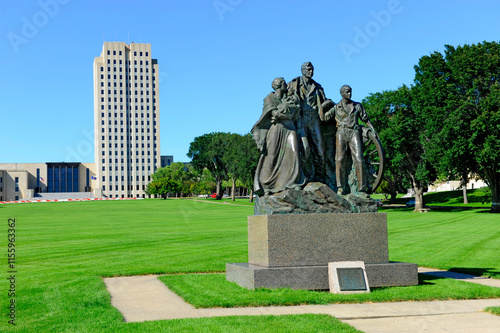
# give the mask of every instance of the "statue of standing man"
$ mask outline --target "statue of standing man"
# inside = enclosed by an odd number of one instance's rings
[[[288,83],[288,90],[299,98],[300,112],[297,122],[297,133],[301,142],[301,158],[304,172],[308,181],[312,181],[325,182],[325,151],[323,139],[321,131],[321,122],[320,117],[322,104],[326,99],[324,91],[320,84],[313,80],[314,68],[311,62],[306,62],[301,66],[302,76],[294,79]]]
[[[339,91],[343,99],[338,103],[329,111],[325,115],[325,121],[335,117],[337,124],[336,147],[336,177],[338,190],[337,194],[343,194],[346,190],[347,181],[350,170],[350,164],[347,160],[349,150],[353,161],[359,193],[364,195],[368,191],[363,154],[362,126],[357,123],[361,120],[376,134],[376,132],[368,117],[366,112],[361,104],[351,100],[352,90],[350,86],[344,84]]]

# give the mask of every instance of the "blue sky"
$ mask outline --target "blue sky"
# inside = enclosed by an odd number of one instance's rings
[[[0,110],[0,163],[58,162],[65,161],[93,162],[93,59],[101,53],[103,41],[114,41],[152,43],[152,57],[157,59],[160,67],[160,118],[162,155],[174,155],[175,161],[190,161],[186,154],[194,137],[216,131],[247,134],[261,113],[263,99],[271,90],[271,81],[280,75],[288,81],[300,75],[300,65],[310,60],[315,67],[314,79],[324,87],[327,96],[335,101],[340,100],[339,89],[344,83],[353,86],[353,100],[361,100],[370,93],[396,88],[413,82],[415,64],[421,56],[443,50],[445,44],[456,45],[500,40],[500,2],[496,1],[429,1],[425,0],[339,1],[187,0],[136,1],[52,0],[31,1],[1,0],[0,5],[0,60],[2,64]]]

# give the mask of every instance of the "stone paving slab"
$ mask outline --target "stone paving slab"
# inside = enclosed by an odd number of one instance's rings
[[[408,332],[449,333],[498,333],[500,330],[500,318],[486,313],[467,313],[463,314],[452,314],[438,315],[379,318],[341,320],[361,331],[368,333],[385,333]]]
[[[155,275],[109,278],[104,279],[105,284],[111,295],[111,304],[121,312],[126,322],[138,322],[154,320],[230,316],[279,315],[312,313],[317,314],[327,314],[337,318],[364,332],[370,333],[381,332],[387,333],[398,332],[500,332],[500,317],[481,312],[488,306],[500,306],[500,299],[432,301],[426,302],[404,302],[345,304],[255,307],[227,308],[205,308],[197,309],[172,292]],[[484,280],[493,279],[453,275],[464,281],[483,284]],[[424,274],[443,274],[443,278],[449,272],[420,268]],[[500,287],[500,283],[494,280],[494,286]]]
[[[181,297],[170,291],[162,282],[157,279],[157,275],[149,275],[147,276],[119,277],[115,278],[105,278],[104,282],[111,295],[111,304],[121,312],[126,322],[133,322],[153,320],[204,317],[203,313],[184,301]]]

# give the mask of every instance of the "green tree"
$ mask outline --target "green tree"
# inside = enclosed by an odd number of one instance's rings
[[[401,135],[399,132],[399,124],[395,122],[399,117],[393,117],[398,102],[396,98],[397,91],[385,91],[371,94],[363,100],[363,104],[370,117],[371,121],[378,133],[386,155],[385,165],[384,180],[376,193],[388,193],[391,197],[390,202],[395,204],[398,191],[405,185],[407,185],[404,168],[405,164],[405,156],[404,152],[397,149],[400,145]]]
[[[216,132],[203,135],[195,138],[191,144],[187,155],[192,161],[193,168],[199,172],[206,168],[210,171],[215,180],[216,186],[217,199],[220,200],[222,197],[221,187],[222,181],[228,178],[228,173],[227,168],[223,161],[224,154],[227,150],[228,141],[231,134],[227,133]]]
[[[209,170],[205,168],[200,172],[193,169],[194,181],[191,185],[191,193],[204,194],[210,194],[216,189],[216,185],[215,180]]]
[[[476,119],[472,121],[471,126],[473,133],[470,146],[474,153],[474,157],[478,167],[477,171],[487,183],[491,190],[492,196],[492,206],[491,211],[495,213],[500,213],[500,140],[499,136],[500,130],[500,86],[497,82],[492,88],[490,94],[481,101],[481,105],[484,110]]]
[[[257,165],[259,157],[259,152],[255,142],[251,134],[242,135],[236,134],[232,134],[229,138],[229,144],[223,158],[224,164],[226,165],[228,173],[232,182],[232,201],[235,200],[236,181],[239,180],[244,186],[250,190],[250,201],[253,201],[253,178]]]
[[[172,179],[168,177],[164,177],[159,179],[154,180],[147,185],[145,192],[149,195],[160,195],[164,199],[168,198],[168,193],[175,193],[180,191],[181,187],[179,183]]]
[[[499,108],[498,101],[498,86],[500,82],[500,44],[493,42],[484,42],[476,45],[467,45],[455,47],[446,44],[444,55],[438,52],[421,58],[416,69],[415,83],[418,93],[414,103],[424,114],[427,120],[426,130],[431,129],[427,135],[425,143],[429,159],[446,179],[461,179],[464,191],[464,202],[467,202],[465,187],[470,177],[478,175],[486,181],[492,190],[492,211],[498,211],[500,179],[498,172],[500,165],[495,147],[499,147],[499,138],[495,115]]]
[[[466,187],[471,171],[471,154],[467,146],[465,133],[469,132],[470,122],[466,108],[459,106],[457,97],[455,79],[453,72],[450,68],[448,58],[437,51],[429,56],[420,57],[419,63],[415,68],[415,91],[419,93],[416,102],[426,120],[426,131],[424,144],[428,152],[427,156],[442,178],[449,180],[460,179],[464,189],[464,202],[467,202]]]
[[[176,196],[180,191],[180,196],[191,193],[190,188],[194,177],[192,167],[181,162],[175,162],[170,165],[157,169],[154,174],[150,175],[153,181],[165,178],[169,178],[176,182],[180,185],[180,189],[176,192]]]
[[[426,120],[423,113],[416,105],[415,98],[416,93],[412,87],[403,86],[398,89],[370,95],[365,101],[367,110],[373,117],[372,122],[377,129],[386,153],[388,175],[384,179],[392,183],[393,189],[391,196],[395,200],[396,190],[406,178],[410,181],[415,192],[415,211],[419,211],[425,207],[423,194],[428,184],[434,180],[436,175],[426,156],[426,135],[430,134],[426,130]]]

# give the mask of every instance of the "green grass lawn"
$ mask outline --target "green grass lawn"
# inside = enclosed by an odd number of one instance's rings
[[[251,317],[192,319],[143,323],[124,323],[121,314],[110,305],[110,298],[101,277],[124,275],[202,272],[223,272],[227,262],[247,262],[247,215],[253,215],[253,205],[222,204],[214,201],[174,200],[138,200],[134,201],[47,203],[0,205],[0,219],[4,221],[0,247],[7,251],[7,218],[16,218],[16,332],[105,332],[204,331],[206,327],[224,327],[224,331],[250,331],[259,326],[263,332],[273,321],[281,331],[297,331],[297,327],[302,327],[307,331],[318,331],[316,321],[321,320],[332,325],[325,331],[334,331],[334,321],[326,317],[300,316],[259,318]],[[475,211],[459,212],[434,212],[419,215],[403,209],[399,211],[388,210],[390,260],[406,261],[437,268],[471,269],[498,277],[500,269],[498,258],[500,251],[500,216]],[[8,280],[2,277],[0,284],[0,300],[6,315]],[[5,315],[0,325],[0,331],[11,331],[7,325],[7,319]],[[4,273],[8,265],[4,259]]]
[[[500,316],[500,307],[489,307],[484,310],[486,311],[495,315],[496,315]]]
[[[468,204],[463,204],[463,191],[461,190],[438,192],[426,193],[425,198],[426,204],[430,205],[441,206],[471,207],[480,207],[491,208],[491,191],[487,188],[479,188],[481,189],[467,190]]]
[[[491,208],[491,191],[487,188],[482,188],[476,189],[467,190],[469,204],[463,204],[463,192],[461,189],[452,191],[435,192],[425,193],[424,198],[425,204],[431,207],[436,206],[470,207]],[[411,198],[403,198],[404,194],[397,194],[396,204],[406,204]],[[383,199],[386,197],[382,194],[375,194],[371,196],[375,199]],[[384,200],[384,203],[389,203],[389,200]]]
[[[318,291],[296,290],[285,288],[271,290],[263,288],[253,291],[240,287],[235,283],[226,281],[224,274],[188,274],[184,275],[173,275],[161,276],[160,279],[172,290],[191,304],[199,308],[222,307],[269,306],[283,306],[307,304],[355,303],[376,302],[421,301],[459,299],[500,298],[500,288],[491,287],[449,279],[446,279],[420,274],[418,286],[382,288],[373,288],[370,293],[356,294],[332,294],[327,291]]]
[[[389,254],[390,260],[417,263],[422,266],[478,275],[500,278],[500,262],[499,258],[500,248],[500,215],[491,213],[487,210],[472,210],[440,212],[432,211],[425,213],[413,213],[411,209],[404,208],[399,210],[383,209],[379,211],[388,213],[389,246]]]

